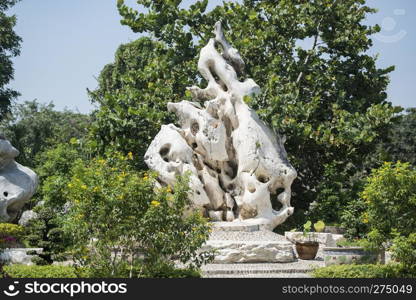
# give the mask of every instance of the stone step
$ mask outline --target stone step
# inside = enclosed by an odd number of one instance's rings
[[[226,277],[231,276],[260,277],[264,276],[268,277],[272,276],[280,276],[284,277],[297,276],[301,276],[298,274],[303,274],[302,276],[309,276],[309,273],[315,268],[324,266],[324,262],[321,260],[307,261],[303,260],[299,260],[292,263],[273,263],[243,264],[209,264],[202,267],[202,272],[205,277],[220,277],[224,276]]]
[[[256,274],[221,274],[212,275],[210,274],[201,276],[204,278],[312,278],[310,277],[312,276],[307,273],[260,273]]]
[[[224,231],[228,232],[231,231],[250,232],[257,231],[261,230],[261,226],[256,224],[249,224],[242,222],[238,220],[236,220],[232,222],[211,222],[213,231]]]
[[[202,248],[205,252],[213,250],[216,252],[214,263],[232,264],[237,263],[286,263],[295,261],[295,255],[293,249],[293,245],[282,236],[267,230],[261,230],[249,231],[248,229],[244,231],[234,230],[222,230],[224,227],[220,230],[214,230],[211,234],[209,239]],[[227,229],[234,228],[229,226]]]

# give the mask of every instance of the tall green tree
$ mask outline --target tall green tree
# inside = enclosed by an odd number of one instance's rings
[[[6,114],[10,112],[10,107],[12,100],[18,96],[18,92],[15,91],[6,87],[8,83],[12,80],[14,71],[12,62],[12,58],[20,54],[20,46],[21,38],[17,36],[13,29],[16,24],[16,16],[8,16],[5,12],[11,7],[16,4],[19,0],[0,0],[0,120],[4,118]]]
[[[366,53],[372,45],[371,35],[379,31],[381,27],[364,25],[363,22],[367,15],[376,11],[365,5],[365,0],[315,0],[311,1],[297,0],[245,0],[238,2],[226,2],[207,12],[208,1],[195,1],[188,8],[180,0],[168,1],[155,1],[141,0],[135,1],[146,9],[144,13],[127,6],[123,0],[118,0],[118,8],[124,25],[128,26],[135,32],[148,35],[169,50],[175,58],[175,68],[190,77],[187,81],[200,84],[201,78],[195,71],[198,51],[212,36],[212,31],[215,21],[222,20],[228,38],[240,52],[246,63],[246,74],[260,84],[263,90],[261,95],[253,99],[251,105],[274,130],[287,136],[286,150],[299,175],[293,186],[293,201],[298,219],[303,217],[312,201],[318,204],[325,200],[322,195],[343,193],[347,198],[342,200],[344,205],[357,195],[349,179],[365,168],[364,158],[372,152],[399,110],[386,101],[386,88],[389,82],[388,75],[394,68],[379,69],[376,64],[376,58]],[[186,76],[174,76],[173,81],[180,87],[184,87]],[[338,220],[340,214],[324,215],[329,222]],[[167,68],[159,74],[171,73]],[[339,199],[335,197],[332,203],[336,205]],[[166,81],[163,77],[159,77],[161,82]],[[135,101],[140,102],[142,98],[138,97]],[[174,102],[178,97],[171,98]]]
[[[379,145],[379,151],[381,158],[386,161],[397,161],[408,162],[415,166],[416,164],[416,137],[414,133],[416,132],[416,108],[407,108],[405,114],[401,115],[398,122],[390,129],[387,141]]]
[[[157,133],[162,125],[173,121],[172,117],[167,111],[166,106],[169,101],[177,102],[184,94],[186,86],[191,84],[195,74],[182,69],[183,63],[180,58],[176,57],[175,53],[161,42],[153,41],[146,36],[133,42],[120,46],[116,52],[114,62],[105,66],[101,72],[98,81],[100,86],[94,91],[89,91],[93,103],[99,104],[99,108],[93,115],[93,125],[91,131],[91,137],[101,155],[110,147],[125,154],[132,152],[135,156],[140,158],[137,162],[138,168],[144,168],[143,157],[148,145]]]
[[[14,105],[12,109],[12,114],[1,122],[0,129],[11,143],[21,152],[16,160],[26,166],[33,167],[37,167],[36,160],[36,156],[47,149],[62,143],[68,143],[71,138],[79,139],[87,134],[90,121],[89,116],[67,110],[61,111],[57,111],[52,103],[46,104],[42,104],[36,100]]]

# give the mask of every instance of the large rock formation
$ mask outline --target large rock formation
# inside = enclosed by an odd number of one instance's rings
[[[164,125],[149,147],[144,158],[148,167],[159,173],[159,180],[164,184],[173,185],[176,175],[191,171],[190,183],[192,192],[191,196],[194,206],[204,211],[213,221],[235,221],[248,225],[257,225],[267,229],[272,229],[286,220],[293,212],[290,202],[292,181],[296,178],[297,173],[288,161],[282,138],[276,135],[261,121],[256,113],[245,103],[245,99],[261,92],[259,87],[251,78],[240,82],[236,73],[243,73],[245,65],[237,50],[228,43],[223,34],[220,22],[216,22],[214,31],[215,35],[201,51],[198,64],[198,70],[208,83],[207,87],[203,89],[195,86],[189,88],[195,102],[184,101],[168,104],[168,109],[178,116],[180,128],[172,124]],[[277,196],[282,207],[277,211],[272,208],[271,195],[276,193],[279,188],[283,191]],[[222,54],[217,51],[216,46],[222,47]]]
[[[19,151],[12,146],[11,143],[2,136],[0,136],[0,222],[9,222],[15,219],[18,213],[25,203],[27,201],[32,197],[35,192],[38,182],[37,175],[30,169],[21,165],[14,160],[19,154]]]

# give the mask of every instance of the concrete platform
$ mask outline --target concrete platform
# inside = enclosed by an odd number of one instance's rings
[[[249,225],[240,223],[236,222],[223,222],[213,223],[213,230],[208,241],[203,247],[204,251],[213,250],[216,252],[214,263],[221,264],[247,263],[282,263],[295,261],[295,256],[292,243],[286,240],[284,236],[272,232],[268,230],[259,230],[258,225]]]
[[[254,264],[250,263],[242,264],[209,264],[202,267],[202,274],[204,278],[307,278],[311,277],[310,273],[313,269],[324,266],[324,260],[297,260],[296,262],[288,263],[260,263]]]
[[[259,231],[260,229],[260,225],[254,224],[247,224],[236,220],[232,222],[211,222],[213,231],[239,231],[248,232]]]
[[[20,264],[29,265],[33,265],[32,259],[35,255],[27,254],[31,252],[42,253],[43,249],[44,248],[5,248],[0,254],[0,261],[4,262],[5,263]]]

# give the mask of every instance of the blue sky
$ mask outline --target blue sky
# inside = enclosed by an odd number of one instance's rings
[[[135,40],[138,36],[119,23],[120,18],[115,5],[116,0],[23,0],[10,10],[8,14],[16,14],[19,20],[15,30],[23,39],[21,56],[14,58],[15,80],[9,85],[22,94],[18,102],[37,99],[41,102],[53,101],[58,109],[68,108],[85,113],[90,112],[93,108],[88,99],[86,88],[94,89],[97,85],[96,78],[104,65],[113,61],[115,51],[120,44]],[[366,22],[372,24],[379,23],[382,27],[381,33],[373,38],[374,46],[371,50],[372,54],[379,54],[378,66],[383,67],[395,65],[396,69],[391,75],[391,83],[388,90],[389,99],[393,104],[408,107],[416,107],[416,82],[415,78],[416,62],[416,0],[367,0],[368,5],[379,9],[378,13],[370,16]],[[222,1],[212,0],[209,6],[214,6]],[[127,2],[134,4],[133,0]]]

